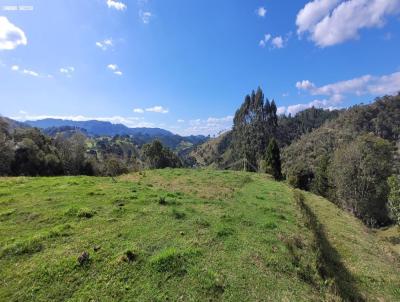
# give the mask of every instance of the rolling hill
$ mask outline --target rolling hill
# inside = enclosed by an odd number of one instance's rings
[[[395,229],[390,242],[364,226],[358,220],[326,200],[309,193],[294,191],[284,183],[274,181],[264,174],[227,171],[167,169],[148,171],[120,176],[116,181],[102,177],[0,178],[0,301],[260,301],[400,301],[400,260],[394,246],[400,236]]]

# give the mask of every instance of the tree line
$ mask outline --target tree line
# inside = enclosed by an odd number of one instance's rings
[[[146,168],[182,167],[182,163],[178,156],[157,140],[142,146],[140,151],[130,138],[114,137],[95,140],[95,146],[89,147],[90,141],[85,135],[78,131],[74,132],[61,132],[52,137],[46,135],[36,128],[19,128],[11,129],[9,124],[5,120],[0,118],[0,175],[7,176],[48,176],[71,175],[84,175],[113,176]]]

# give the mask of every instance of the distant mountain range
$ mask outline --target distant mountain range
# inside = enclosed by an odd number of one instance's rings
[[[93,137],[100,136],[104,136],[127,135],[132,136],[139,145],[149,142],[155,139],[159,139],[162,143],[170,148],[177,150],[187,149],[187,147],[197,145],[203,143],[208,140],[208,137],[202,135],[190,136],[181,136],[160,128],[130,128],[122,124],[114,124],[110,122],[94,120],[84,121],[76,121],[50,118],[41,120],[20,122],[4,117],[0,117],[8,123],[11,129],[29,127],[33,127],[40,128],[46,134],[50,136],[54,136],[58,133],[63,132],[69,132],[78,131],[87,136]]]
[[[57,119],[47,118],[49,119],[45,119],[33,121],[26,121],[25,123],[33,127],[41,128],[43,129],[53,127],[59,127],[68,126],[72,127],[85,129],[89,135],[100,136],[130,135],[137,135],[137,134],[153,136],[169,136],[174,134],[169,131],[163,129],[157,128],[130,128],[122,124],[113,124],[109,122],[93,120],[85,121],[77,121]]]

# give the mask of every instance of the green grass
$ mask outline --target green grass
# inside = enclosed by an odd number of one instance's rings
[[[283,183],[275,182],[264,175],[227,171],[167,169],[160,171],[148,171],[119,177],[116,183],[109,178],[87,177],[20,178],[0,178],[0,301],[318,301],[325,300],[340,301],[343,297],[321,273],[320,252],[314,231],[306,224],[304,215],[294,200],[292,190]],[[384,242],[371,232],[367,232],[354,218],[337,209],[325,200],[307,194],[307,203],[324,225],[329,247],[337,249],[338,259],[353,277],[350,284],[367,300],[395,301],[400,299],[398,259],[389,257],[388,251],[383,255],[380,251],[385,248]],[[89,253],[89,261],[80,266],[77,259],[85,251]]]

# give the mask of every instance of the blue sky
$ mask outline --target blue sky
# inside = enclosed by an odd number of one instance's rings
[[[247,93],[261,85],[268,99],[276,99],[280,113],[293,113],[311,106],[327,108],[341,108],[362,102],[366,103],[383,94],[393,94],[400,89],[400,0],[259,0],[255,1],[201,0],[92,0],[88,1],[46,0],[0,0],[0,114],[22,120],[59,117],[78,120],[97,119],[123,123],[129,126],[161,127],[180,134],[214,134],[231,127],[232,117]]]

